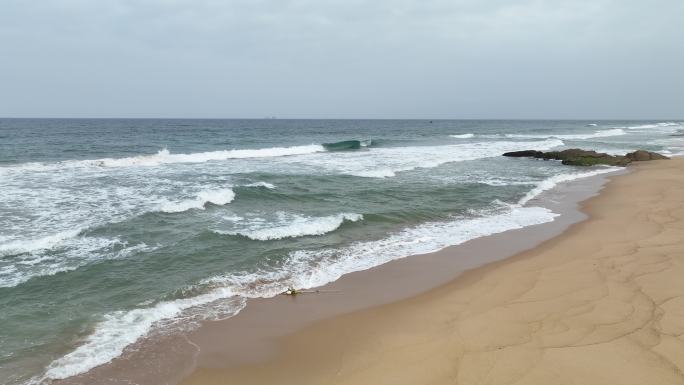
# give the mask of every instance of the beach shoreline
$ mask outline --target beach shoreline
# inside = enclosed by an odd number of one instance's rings
[[[250,299],[246,307],[238,314],[225,320],[204,322],[201,327],[188,332],[152,335],[138,342],[117,359],[82,374],[55,382],[62,384],[106,383],[111,384],[131,382],[142,384],[177,383],[189,376],[192,384],[196,372],[204,368],[227,369],[256,365],[279,357],[279,340],[319,323],[354,312],[365,311],[406,300],[429,292],[460,278],[464,272],[503,260],[535,247],[561,234],[574,224],[586,219],[586,215],[578,209],[581,202],[596,195],[611,177],[629,172],[623,170],[563,183],[535,198],[529,205],[545,207],[559,214],[555,221],[482,237],[432,253],[395,260],[373,268],[344,275],[338,280],[319,288],[322,292],[318,294],[305,294],[300,296]]]
[[[232,366],[216,361],[198,361],[199,368],[183,381],[184,385],[235,384],[400,383],[438,383],[481,384],[514,383],[641,384],[645,383],[684,384],[684,329],[684,284],[679,278],[684,271],[682,196],[684,188],[684,158],[636,165],[629,175],[614,177],[601,194],[580,204],[590,218],[574,225],[560,235],[516,256],[471,270],[445,285],[408,299],[327,319],[278,339],[277,352],[271,358],[254,363]]]

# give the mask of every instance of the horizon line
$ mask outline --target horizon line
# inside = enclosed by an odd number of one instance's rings
[[[684,120],[684,118],[663,117],[653,118],[588,118],[584,117],[580,118],[390,118],[386,117],[378,118],[343,118],[329,117],[321,118],[305,117],[301,118],[293,117],[288,117],[280,118],[275,116],[271,117],[124,117],[38,117],[16,116],[0,116],[0,119],[35,120],[140,120],[394,120],[437,121],[451,121],[455,120],[474,121],[480,120],[493,121],[542,121],[546,120],[555,121],[645,121],[666,120],[670,121],[679,120]]]

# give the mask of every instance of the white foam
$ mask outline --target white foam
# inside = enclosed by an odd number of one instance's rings
[[[317,287],[336,280],[343,275],[351,272],[365,270],[393,260],[436,251],[448,246],[460,244],[472,239],[538,224],[550,222],[558,215],[545,208],[537,207],[523,207],[506,205],[504,212],[483,217],[469,218],[457,218],[449,222],[435,222],[423,224],[391,235],[381,240],[355,243],[343,249],[328,249],[313,251],[299,251],[291,253],[286,264],[276,271],[262,271],[257,274],[245,275],[234,274],[206,279],[205,284],[235,286],[235,292],[245,297],[267,297],[276,295],[288,287],[307,288]]]
[[[362,215],[354,213],[343,213],[335,215],[322,217],[308,217],[295,215],[290,217],[281,217],[280,223],[273,226],[236,231],[225,231],[215,230],[213,231],[220,234],[235,235],[241,235],[254,240],[264,241],[298,237],[322,235],[333,231],[340,227],[345,221],[356,222],[363,219]]]
[[[192,199],[189,199],[178,202],[165,202],[160,205],[159,210],[168,213],[178,213],[193,209],[197,209],[204,210],[206,204],[211,203],[217,205],[224,205],[234,200],[235,194],[232,189],[228,188],[227,189],[213,190],[207,190],[197,193],[196,197]]]
[[[6,243],[0,244],[0,256],[35,252],[36,251],[53,248],[63,243],[65,240],[76,237],[83,230],[79,229],[63,231],[54,234],[38,238],[19,240],[14,240]]]
[[[248,187],[261,187],[269,189],[274,189],[277,187],[276,186],[270,183],[261,181],[259,182],[251,183],[243,186]]]
[[[364,177],[373,178],[387,178],[396,176],[396,172],[391,169],[385,168],[378,168],[380,169],[368,170],[364,170],[353,172],[349,173],[356,176]],[[399,171],[405,171],[403,170],[396,170]]]
[[[105,315],[103,321],[96,325],[93,333],[89,335],[85,342],[72,352],[52,362],[47,369],[43,379],[48,380],[64,379],[87,371],[97,366],[105,364],[122,354],[124,349],[148,334],[159,321],[171,319],[182,315],[185,310],[221,299],[234,296],[234,292],[228,286],[215,289],[208,293],[194,297],[161,302],[152,307],[110,313]],[[244,307],[245,301],[238,301],[231,312],[235,314]]]
[[[264,158],[299,155],[326,151],[322,145],[313,145],[285,147],[278,147],[258,149],[249,149],[217,151],[186,154],[171,154],[166,148],[154,155],[140,156],[127,158],[113,159],[103,159],[91,161],[93,165],[108,167],[145,166],[156,166],[161,164],[174,163],[199,163],[232,159],[259,158]]]
[[[473,138],[475,135],[472,133],[467,133],[465,134],[454,134],[449,136],[453,138],[462,139]]]
[[[457,220],[445,223],[429,223],[406,230],[379,241],[359,243],[339,252],[335,251],[320,252],[300,251],[293,254],[292,260],[296,273],[289,284],[293,287],[310,288],[320,286],[338,279],[343,275],[355,271],[365,270],[396,259],[437,251],[448,246],[461,244],[469,240],[510,230],[550,222],[558,215],[545,208],[531,207],[527,208],[514,208],[507,212],[486,217]]]
[[[623,169],[618,167],[606,167],[598,169],[575,173],[570,173],[555,175],[540,182],[522,198],[521,198],[518,205],[524,205],[542,193],[555,187],[560,183],[568,182],[574,180],[598,175],[617,171]]]
[[[322,145],[312,144],[308,145],[285,147],[277,147],[257,149],[246,149],[226,150],[184,154],[173,154],[165,148],[152,155],[144,155],[122,158],[106,158],[90,160],[69,160],[53,163],[40,163],[34,162],[10,166],[0,167],[0,172],[25,171],[45,171],[68,168],[96,167],[101,168],[115,168],[139,166],[153,167],[165,164],[186,163],[203,163],[211,161],[220,161],[232,159],[271,158],[308,154],[327,151]]]
[[[332,172],[364,177],[384,178],[396,176],[398,172],[408,171],[423,168],[433,168],[446,163],[468,161],[501,156],[504,152],[522,149],[545,150],[564,145],[561,140],[553,138],[539,141],[504,141],[464,143],[440,146],[419,146],[388,148],[376,148],[363,152],[341,152],[309,155],[305,158],[297,158],[290,159],[300,165],[304,164],[313,166],[312,171],[323,169]]]
[[[117,238],[89,237],[85,236],[67,239],[60,244],[65,249],[58,254],[45,252],[49,249],[35,250],[29,253],[15,257],[10,260],[4,261],[0,260],[0,287],[14,287],[36,277],[55,275],[55,274],[75,270],[94,261],[99,261],[124,258],[134,253],[147,252],[157,249],[142,243],[131,246]],[[2,266],[3,262],[12,264]]]
[[[556,138],[564,140],[582,140],[587,139],[608,137],[625,135],[626,133],[623,129],[619,128],[612,129],[604,130],[597,131],[593,133],[583,134],[506,134],[505,136],[509,138],[528,138],[526,139],[535,138],[543,139],[546,138]]]
[[[641,129],[654,129],[670,127],[675,127],[682,126],[684,123],[682,122],[660,122],[662,123],[648,124],[639,125],[633,126],[628,126],[623,128],[634,129],[638,130]]]
[[[486,178],[475,181],[476,183],[480,183],[492,186],[502,186],[525,185],[534,185],[535,183],[531,181],[527,180],[519,180],[519,181],[507,179],[499,178]]]

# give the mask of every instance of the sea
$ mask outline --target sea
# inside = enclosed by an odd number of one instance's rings
[[[349,273],[500,232],[553,221],[558,214],[535,204],[540,194],[563,183],[617,170],[610,167],[572,167],[553,161],[501,157],[503,152],[528,149],[547,150],[577,147],[620,155],[641,148],[671,156],[684,155],[684,121],[418,120],[298,120],[0,119],[0,384],[45,384],[88,371],[121,355],[137,341],[154,333],[171,333],[192,329],[204,321],[232,317],[248,305],[248,298],[272,297],[290,288],[303,289],[321,286]]]

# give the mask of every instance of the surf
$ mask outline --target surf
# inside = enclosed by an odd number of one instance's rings
[[[197,193],[194,198],[184,200],[177,202],[167,201],[159,205],[159,211],[167,213],[179,213],[194,209],[203,210],[205,209],[207,204],[213,204],[219,206],[225,205],[233,201],[236,195],[231,188],[224,188],[226,189],[210,190],[205,190]]]
[[[365,140],[349,140],[337,142],[327,143],[323,143],[323,147],[328,151],[339,151],[358,150],[362,148],[371,146],[373,142],[370,138]]]
[[[363,215],[354,213],[343,213],[335,215],[319,217],[309,217],[297,215],[291,216],[281,216],[281,220],[273,226],[257,227],[258,228],[230,231],[212,230],[217,234],[242,236],[252,240],[261,241],[279,240],[287,238],[295,238],[307,236],[320,236],[335,231],[346,222],[357,222],[363,220]]]

